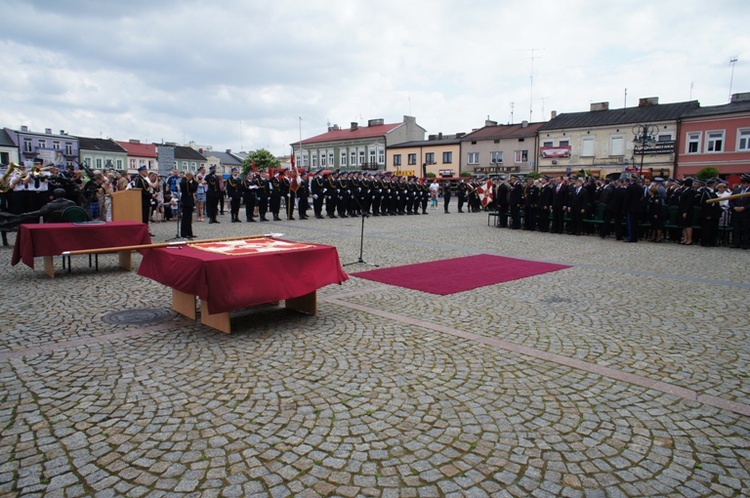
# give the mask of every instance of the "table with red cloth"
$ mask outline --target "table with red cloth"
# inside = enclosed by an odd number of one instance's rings
[[[54,279],[53,256],[60,255],[67,251],[85,250],[146,244],[151,244],[148,226],[139,222],[122,221],[118,222],[96,222],[25,224],[20,225],[13,251],[12,266],[21,261],[33,269],[35,257],[44,257],[44,270],[47,275]],[[120,267],[131,270],[131,251],[121,251],[120,256]]]
[[[343,283],[348,277],[342,268],[336,247],[326,245],[301,243],[267,237],[257,238],[224,242],[188,244],[141,250],[143,257],[137,273],[172,288],[172,306],[174,310],[194,320],[197,315],[196,295],[201,300],[201,323],[227,333],[231,333],[230,312],[249,307],[284,300],[286,307],[314,315],[317,310],[316,290],[326,285]]]

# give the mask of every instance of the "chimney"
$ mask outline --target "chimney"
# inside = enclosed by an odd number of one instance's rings
[[[352,131],[356,131],[358,128],[358,122],[351,122],[350,130]]]
[[[444,139],[443,138],[443,134],[444,133],[440,132],[438,134],[438,140]]]
[[[731,98],[730,103],[750,102],[750,92],[746,92],[744,93],[737,93],[732,95]]]
[[[598,103],[592,103],[590,107],[590,111],[592,112],[597,111],[604,111],[609,110],[609,102],[600,102]]]
[[[384,124],[384,119],[382,118],[375,118],[377,119],[372,119],[368,120],[368,127],[376,126],[380,126]]]
[[[45,128],[45,133],[48,134],[52,134],[52,129],[50,128]]]
[[[428,140],[431,141],[433,141],[437,139],[437,135],[433,134],[432,134],[428,136]]]
[[[136,139],[129,139],[129,143],[138,144],[140,144],[140,140]]]
[[[557,112],[556,110],[552,110],[550,115],[550,119],[555,119],[557,116]]]
[[[66,135],[66,134],[65,130],[63,130],[61,129],[59,134],[62,135]]]
[[[651,97],[649,98],[640,98],[639,101],[638,107],[645,107],[654,105],[658,105],[659,98],[657,97]]]
[[[231,154],[232,150],[233,149],[227,149],[224,151],[228,154]]]
[[[521,124],[521,127],[524,128],[528,127],[529,124],[527,120],[523,120]]]
[[[28,126],[24,125],[23,124],[20,128],[20,131],[23,132],[28,132],[29,130]]]
[[[486,120],[485,121],[485,126],[497,126],[497,121],[493,121],[493,120],[488,119]]]

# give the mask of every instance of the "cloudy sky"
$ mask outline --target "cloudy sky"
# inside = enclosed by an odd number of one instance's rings
[[[549,0],[347,0],[0,0],[0,125],[15,129],[25,124],[35,131],[63,129],[74,135],[154,142],[194,142],[217,149],[252,150],[263,147],[278,155],[287,154],[293,141],[325,132],[329,124],[367,123],[372,117],[399,123],[407,113],[430,133],[468,132],[483,125],[487,117],[502,123],[549,120],[550,111],[575,112],[588,110],[590,103],[608,101],[611,108],[636,105],[639,97],[658,96],[662,104],[697,99],[703,106],[728,103],[731,82],[733,93],[750,91],[750,12],[746,0],[657,0],[653,1]]]

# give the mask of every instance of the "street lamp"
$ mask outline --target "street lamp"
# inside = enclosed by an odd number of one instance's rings
[[[653,146],[656,142],[656,134],[658,131],[658,127],[654,125],[646,124],[633,125],[632,131],[634,135],[633,143],[640,146],[640,151],[641,159],[640,163],[639,176],[643,176],[643,170],[644,158],[646,146]],[[639,150],[634,147],[634,154]]]

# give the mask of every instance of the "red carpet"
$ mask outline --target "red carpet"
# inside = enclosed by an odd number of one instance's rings
[[[448,295],[481,287],[528,277],[567,268],[570,266],[482,254],[473,256],[367,271],[351,274],[356,277],[439,295]]]

